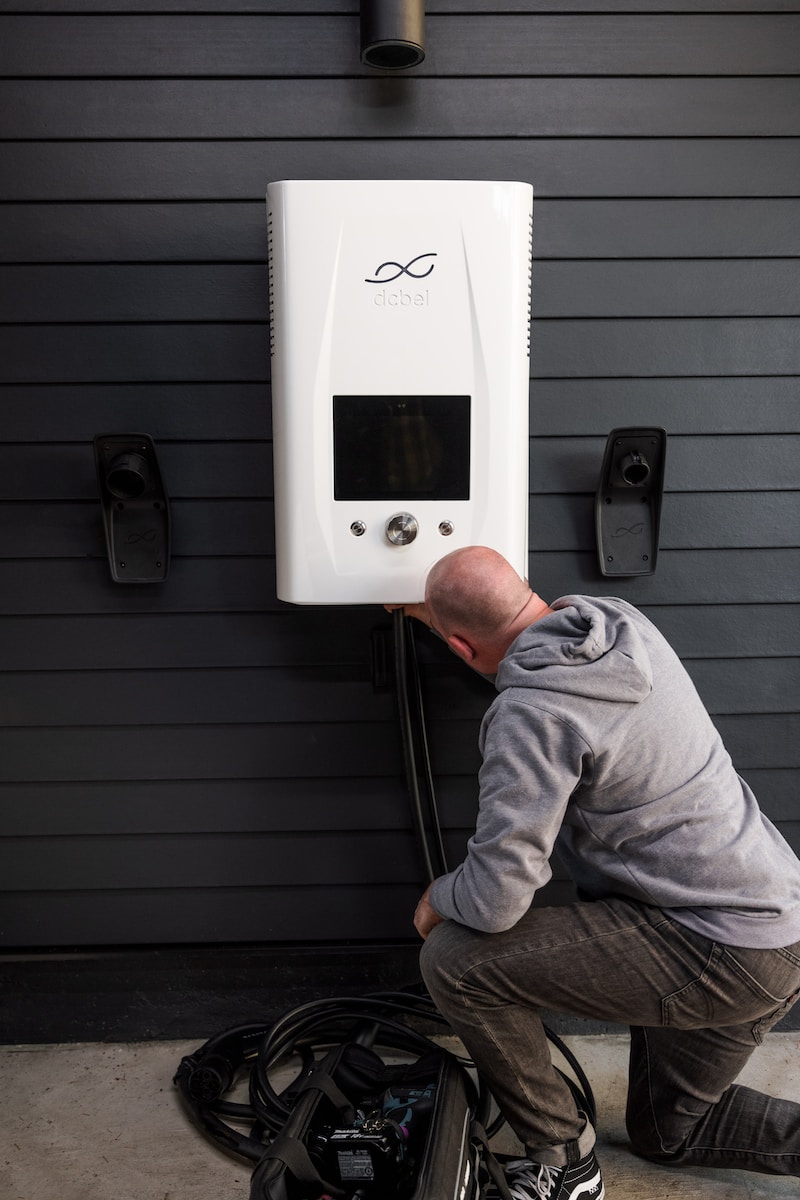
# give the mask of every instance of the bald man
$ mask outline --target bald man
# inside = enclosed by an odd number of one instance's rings
[[[494,677],[498,694],[481,724],[478,822],[461,866],[433,881],[417,905],[414,922],[423,942],[420,970],[438,1007],[464,1041],[526,1152],[506,1169],[512,1200],[601,1200],[604,1193],[592,1126],[552,1064],[539,1013],[544,1008],[632,1027],[627,1123],[634,1152],[665,1165],[733,1168],[800,1176],[800,1105],[735,1085],[733,1081],[766,1031],[788,1011],[800,990],[800,864],[736,771],[683,666],[657,629],[625,600],[570,595],[546,604],[494,550],[468,546],[441,559],[428,574],[425,602],[405,609],[433,629],[472,669]],[[531,906],[536,894],[549,880],[555,850],[577,884],[579,901],[559,907]]]

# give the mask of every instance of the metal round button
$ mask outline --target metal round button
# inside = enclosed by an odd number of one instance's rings
[[[390,543],[399,546],[407,545],[414,541],[418,533],[418,524],[416,518],[408,513],[402,512],[392,516],[386,523],[386,536]]]

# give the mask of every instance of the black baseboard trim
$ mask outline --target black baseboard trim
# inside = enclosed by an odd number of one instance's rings
[[[350,995],[409,986],[418,981],[418,942],[393,945],[258,945],[124,948],[22,953],[0,955],[0,1042],[7,1044],[38,1044],[85,1041],[106,1042],[179,1039],[210,1036],[230,1026],[249,1021],[270,1022],[301,1003],[325,996]]]
[[[322,997],[350,996],[419,985],[418,941],[391,944],[255,945],[68,950],[0,954],[0,1043],[7,1045],[83,1042],[126,1042],[195,1039],[201,1041],[234,1025],[252,1021],[270,1023],[298,1005]],[[621,1033],[626,1027],[546,1013],[547,1024],[558,1034]],[[800,1004],[777,1028],[785,1032],[800,1029]]]

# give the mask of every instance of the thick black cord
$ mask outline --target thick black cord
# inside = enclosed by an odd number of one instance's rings
[[[396,692],[406,780],[413,821],[418,840],[426,881],[431,882],[437,875],[430,852],[420,792],[414,743],[414,733],[408,687],[408,655],[406,633],[406,617],[402,608],[395,608],[393,613],[394,657]]]
[[[561,1038],[545,1025],[545,1032],[549,1041],[558,1049],[577,1077],[577,1084],[557,1068],[562,1077],[570,1088],[578,1106],[586,1115],[592,1125],[596,1127],[596,1105],[590,1083],[577,1058],[561,1039]]]
[[[427,796],[430,827],[429,844],[433,840],[437,858],[437,874],[444,874],[448,872],[447,858],[442,836],[442,830],[438,809],[427,735],[422,688],[413,625],[410,621],[407,625],[407,654],[415,704],[416,728],[422,762],[422,771]]]

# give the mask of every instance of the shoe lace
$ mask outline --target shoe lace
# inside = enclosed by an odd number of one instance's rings
[[[562,1174],[562,1169],[528,1161],[522,1160],[516,1163],[508,1163],[508,1185],[512,1200],[546,1200],[553,1195]]]

